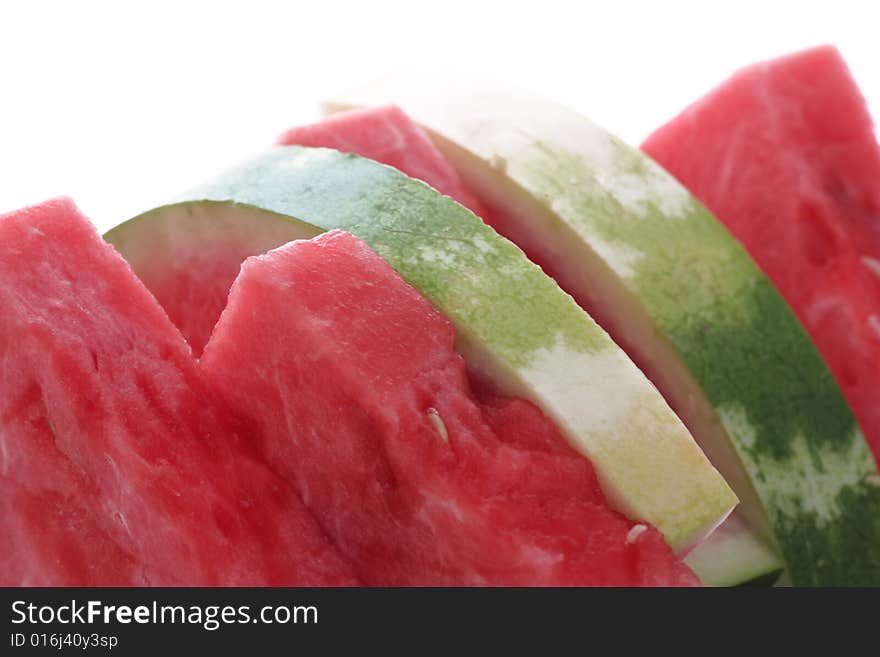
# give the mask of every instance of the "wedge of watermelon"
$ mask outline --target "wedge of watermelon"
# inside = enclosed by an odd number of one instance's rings
[[[820,47],[744,69],[651,135],[642,146],[710,208],[741,241],[785,297],[809,331],[844,392],[871,444],[875,458],[880,460],[880,152],[865,102],[837,49]]]
[[[233,407],[259,425],[260,449],[272,466],[297,485],[309,507],[367,584],[402,585],[690,585],[699,581],[674,555],[655,529],[631,522],[607,508],[589,462],[572,450],[532,405],[498,398],[489,407],[495,424],[508,430],[495,434],[469,390],[463,359],[455,352],[452,325],[359,239],[337,230],[311,240],[295,242],[245,262],[200,364],[208,379]],[[532,431],[511,430],[514,420]]]
[[[102,240],[69,200],[56,200],[0,217],[0,387],[0,468],[3,496],[0,533],[3,547],[3,584],[308,585],[354,584],[358,581],[291,488],[255,457],[246,427],[229,415],[207,389],[182,336],[118,254]]]
[[[485,216],[484,209],[474,196],[465,188],[456,172],[432,144],[425,133],[400,110],[392,106],[353,111],[315,124],[290,129],[279,138],[279,144],[296,144],[304,146],[322,146],[359,155],[392,166],[412,177],[423,181],[469,208],[480,216]],[[170,268],[156,268],[140,272],[151,291],[186,338],[196,356],[200,355],[226,302],[226,295],[238,271],[238,265],[249,256],[264,252],[286,242],[291,236],[272,233],[263,236],[262,231],[254,235],[227,234],[221,242],[213,239],[196,252],[181,252],[174,239],[168,242],[172,252]],[[256,241],[253,247],[244,249],[242,245]]]
[[[671,176],[649,158],[572,111],[522,91],[477,78],[398,74],[373,82],[326,105],[330,111],[395,102],[428,130],[431,138],[489,210],[494,228],[518,245],[583,306],[650,377],[742,500],[729,525],[700,546],[694,565],[714,584],[736,584],[784,567],[795,585],[880,583],[880,494],[872,455],[836,383],[787,304],[733,236]]]
[[[279,239],[276,245],[341,227],[362,239],[456,325],[456,346],[472,370],[491,381],[505,394],[527,398],[552,419],[570,445],[592,461],[610,505],[624,514],[657,527],[674,550],[686,550],[714,529],[737,502],[734,495],[654,388],[590,317],[518,250],[460,204],[396,170],[359,157],[330,150],[281,146],[237,167],[173,203],[156,208],[113,229],[107,236],[152,290],[157,281],[173,290],[176,271],[225,296],[224,280],[212,277],[212,271],[238,272],[241,252],[256,254],[270,240]],[[216,259],[204,270],[197,269],[206,252]]]

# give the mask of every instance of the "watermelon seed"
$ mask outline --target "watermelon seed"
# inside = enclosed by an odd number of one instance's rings
[[[8,472],[8,460],[9,460],[7,444],[4,436],[0,433],[0,472],[5,476]]]
[[[444,442],[448,443],[448,433],[445,424],[437,411],[433,408],[429,408],[427,412],[428,418],[436,431]]]
[[[874,274],[880,277],[880,260],[869,256],[864,256],[860,259],[865,267]]]
[[[124,530],[129,534],[131,534],[131,532],[124,515],[121,511],[117,511],[114,515]]]
[[[626,539],[626,544],[631,544],[635,543],[638,538],[649,528],[643,524],[636,524],[631,528],[627,534]]]

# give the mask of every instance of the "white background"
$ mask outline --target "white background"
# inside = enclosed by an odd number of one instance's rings
[[[192,185],[272,142],[284,128],[316,118],[319,99],[397,68],[477,72],[528,87],[570,105],[634,144],[740,66],[819,43],[839,45],[876,116],[880,111],[880,26],[870,1],[800,2],[562,2],[547,0],[497,2],[413,1],[192,3],[25,2],[0,0],[0,212],[60,194],[71,195],[101,228],[107,228],[158,200]]]

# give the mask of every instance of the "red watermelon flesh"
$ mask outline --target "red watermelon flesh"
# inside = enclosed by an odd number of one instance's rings
[[[279,145],[296,145],[310,147],[324,147],[355,154],[393,167],[413,178],[423,181],[442,193],[451,197],[481,217],[484,213],[480,201],[465,186],[457,172],[433,144],[425,131],[396,106],[381,106],[348,111],[331,116],[313,124],[289,129],[278,140]]]
[[[361,241],[339,230],[306,241],[297,241],[245,262],[199,366],[232,407],[259,424],[260,450],[272,466],[291,480],[330,536],[367,584],[406,585],[681,585],[698,583],[694,575],[674,557],[657,530],[632,523],[607,508],[589,462],[569,448],[550,422],[527,402],[485,394],[482,407],[470,392],[464,361],[453,349],[453,326]]]
[[[0,217],[0,397],[0,467],[4,497],[2,523],[5,584],[24,583],[23,578],[47,565],[53,552],[58,560],[39,582],[44,584],[267,585],[351,584],[357,581],[292,489],[254,455],[243,425],[230,416],[209,392],[183,338],[124,261],[95,231],[69,200],[57,200]]]
[[[255,254],[244,247],[234,243],[214,244],[186,253],[174,254],[170,261],[173,265],[168,268],[157,268],[144,277],[143,281],[174,323],[183,334],[195,357],[200,356],[225,305],[229,288],[237,275],[240,264],[248,257]]]
[[[0,568],[0,586],[139,586],[137,563],[96,526],[88,511],[62,494],[45,491],[35,494],[3,478],[0,482],[0,515],[3,519],[3,533],[0,537],[0,554],[4,555]]]
[[[813,338],[850,403],[878,460],[880,456],[880,152],[866,104],[839,53],[833,47],[819,47],[744,69],[655,132],[642,147],[686,186],[735,234],[783,294]]]
[[[92,512],[100,502],[88,482],[50,443],[51,433],[46,425],[45,412],[39,390],[32,388],[10,404],[4,402],[2,423],[8,434],[23,438],[11,455],[4,440],[3,466],[0,475],[0,564],[0,586],[135,586],[142,583],[139,563],[103,531]],[[75,497],[69,491],[78,491]]]

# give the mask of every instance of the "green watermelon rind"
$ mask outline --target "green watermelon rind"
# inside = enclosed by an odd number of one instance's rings
[[[173,242],[208,240],[230,232],[238,235],[272,233],[279,243],[336,228],[347,230],[368,244],[456,325],[457,346],[471,365],[504,385],[506,392],[530,398],[554,420],[573,445],[593,461],[609,500],[626,515],[655,525],[675,549],[685,549],[711,531],[730,511],[737,499],[660,395],[601,328],[511,243],[496,234],[468,210],[420,182],[376,162],[326,149],[279,147],[232,170],[218,180],[115,228],[105,236],[135,268],[163,266],[161,260]]]
[[[700,386],[731,441],[757,493],[783,555],[791,582],[804,585],[880,583],[880,484],[872,455],[836,383],[807,335],[779,293],[731,234],[669,174],[638,150],[627,145],[574,112],[515,90],[499,90],[491,84],[406,77],[377,82],[329,106],[333,109],[394,101],[432,132],[440,149],[455,163],[476,157],[484,169],[500,173],[551,210],[551,214],[594,252],[638,300]]]

